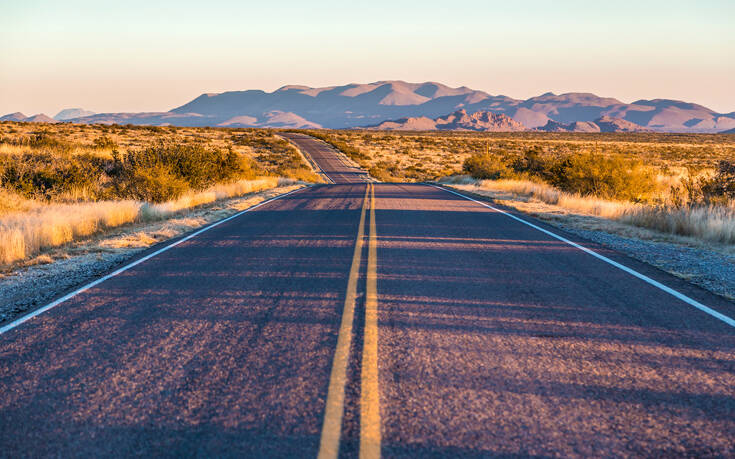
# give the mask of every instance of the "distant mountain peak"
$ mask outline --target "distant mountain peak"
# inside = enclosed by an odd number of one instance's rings
[[[56,120],[46,115],[46,114],[41,113],[29,117],[22,120],[23,122],[42,123],[57,123],[60,122]]]
[[[22,121],[28,117],[24,114],[20,112],[14,112],[0,117],[0,121]]]
[[[61,110],[58,114],[54,116],[54,119],[61,121],[93,115],[96,113],[94,112],[80,108],[69,108]]]

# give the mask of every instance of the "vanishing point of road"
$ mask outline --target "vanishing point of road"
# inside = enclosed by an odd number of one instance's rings
[[[735,447],[735,304],[654,268],[493,204],[432,185],[376,183],[327,144],[301,134],[284,134],[310,158],[329,183],[290,193],[194,234],[172,247],[157,247],[86,288],[0,330],[0,456],[364,457],[734,456]]]

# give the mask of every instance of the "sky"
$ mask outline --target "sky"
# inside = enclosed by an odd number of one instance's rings
[[[30,115],[43,112],[52,116],[63,108],[80,107],[97,112],[168,111],[204,93],[251,89],[272,91],[286,84],[327,86],[395,79],[413,82],[435,81],[523,99],[547,92],[589,92],[630,102],[640,99],[669,98],[698,103],[723,113],[735,111],[735,0],[606,1],[432,1],[242,1],[177,1],[0,0],[0,115],[17,111]]]

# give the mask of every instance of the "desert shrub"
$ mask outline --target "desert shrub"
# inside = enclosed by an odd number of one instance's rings
[[[589,153],[581,153],[563,158],[554,162],[546,173],[546,177],[549,182],[563,191],[612,199],[617,199],[635,201],[644,201],[655,188],[654,175],[638,161],[617,157],[610,157]]]
[[[91,155],[59,156],[46,152],[40,152],[11,156],[0,157],[0,185],[30,199],[43,199],[48,200],[66,194],[83,190],[89,195],[96,196],[104,171],[104,161]]]
[[[511,163],[511,167],[516,173],[544,178],[548,178],[548,173],[553,160],[548,157],[543,156],[544,153],[542,149],[538,147],[533,147],[524,151],[523,154],[514,159]]]
[[[95,139],[94,139],[93,143],[96,149],[106,149],[113,150],[118,148],[116,142],[109,137],[104,135]]]
[[[72,146],[68,143],[60,140],[50,134],[44,130],[31,133],[31,135],[15,137],[11,138],[10,137],[4,138],[0,141],[2,143],[18,146],[22,146],[40,150],[48,151],[52,150],[58,152],[65,152],[70,150]]]
[[[495,180],[503,178],[508,178],[512,176],[512,172],[506,163],[495,154],[483,152],[471,155],[463,162],[463,172],[470,175],[474,178],[479,179],[486,179]]]
[[[128,197],[156,202],[177,198],[188,189],[201,190],[216,183],[228,182],[239,179],[253,179],[259,174],[252,161],[231,150],[210,149],[200,145],[161,144],[138,150],[132,150],[122,154],[113,151],[114,164],[109,173],[114,178],[117,191],[121,197]]]
[[[127,173],[125,178],[124,191],[125,196],[140,200],[157,203],[163,202],[178,198],[189,189],[189,184],[182,178],[174,173],[168,165],[161,163],[156,163],[147,168],[143,167],[138,167],[130,169]]]
[[[735,162],[732,161],[722,160],[718,164],[714,175],[701,178],[698,184],[701,197],[706,204],[710,204],[725,203],[730,200],[735,199]]]
[[[393,182],[400,181],[404,176],[403,172],[400,167],[400,164],[392,161],[383,160],[378,162],[368,168],[368,173],[373,177],[381,181],[388,182]]]
[[[527,150],[521,155],[511,161],[507,161],[497,154],[487,152],[474,154],[468,157],[463,164],[463,172],[477,179],[487,179],[494,180],[521,177],[544,181],[566,192],[612,199],[639,201],[646,200],[655,188],[655,182],[653,174],[639,162],[619,157],[609,157],[588,153],[582,153],[558,157],[546,154],[540,149],[536,147]]]

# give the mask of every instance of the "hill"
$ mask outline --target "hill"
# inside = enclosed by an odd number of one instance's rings
[[[386,121],[368,128],[376,130],[457,130],[498,132],[525,131],[526,127],[506,115],[485,111],[479,111],[468,115],[466,110],[462,109],[451,114],[433,119],[426,117],[420,117],[404,118],[390,121]]]
[[[42,123],[57,123],[60,122],[42,113],[27,117],[22,113],[16,112],[0,117],[0,121],[14,121],[19,122]]]
[[[621,119],[604,116],[592,121],[577,121],[567,124],[549,120],[545,125],[535,130],[550,132],[643,132],[649,132],[650,130],[631,122]]]
[[[0,121],[17,121],[19,122],[24,120],[28,117],[26,115],[20,112],[17,112],[9,114],[0,117]]]
[[[23,122],[38,123],[56,123],[60,122],[42,113],[41,114],[37,114],[24,119]]]

